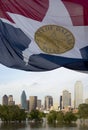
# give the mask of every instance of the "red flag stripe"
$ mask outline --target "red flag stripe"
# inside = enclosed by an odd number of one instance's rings
[[[74,26],[81,26],[86,25],[84,26],[88,25],[88,0],[62,0],[68,11],[72,20]]]
[[[26,17],[28,17],[35,20],[40,21],[42,21],[44,17],[45,16],[49,6],[49,0],[22,0],[0,0],[0,17],[3,18],[7,19],[12,22],[14,21],[9,17],[10,16],[6,13],[8,12],[18,14],[20,14]],[[72,20],[74,26],[78,26],[79,24],[79,26],[88,25],[88,0],[62,0],[62,1],[67,9],[69,13]],[[59,3],[59,0],[58,1]]]
[[[42,21],[42,20],[44,17],[46,13],[49,6],[49,1],[47,0],[40,0],[42,1],[36,0],[7,0],[3,1],[5,0],[0,0],[0,17],[3,18],[7,19],[12,22],[13,20],[8,16],[7,12],[18,14],[20,14],[26,17],[28,17],[38,21]]]

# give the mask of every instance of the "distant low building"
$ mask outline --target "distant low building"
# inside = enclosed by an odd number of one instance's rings
[[[86,100],[85,98],[85,103],[88,104],[88,97]]]

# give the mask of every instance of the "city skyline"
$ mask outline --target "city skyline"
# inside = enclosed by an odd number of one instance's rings
[[[75,108],[75,101],[73,105],[72,102],[73,101],[77,100],[75,98],[77,97],[74,96],[74,98],[71,98],[73,97],[71,96],[76,94],[77,96],[77,94],[80,95],[75,91],[78,91],[79,93],[79,88],[82,87],[82,91],[81,89],[83,95],[83,85],[81,81],[76,81],[74,85],[74,92],[72,93],[69,91],[65,89],[66,90],[62,90],[62,94],[60,95],[58,95],[58,101],[57,102],[59,106],[60,104],[60,96],[62,96],[63,100],[62,98],[63,102],[63,107],[66,107],[65,104],[67,105],[68,103],[68,106],[74,106]],[[20,99],[20,103],[19,104],[23,105],[21,107],[26,109],[27,106],[25,106],[25,103],[29,100],[34,97],[36,97],[36,102],[37,100],[41,100],[41,105],[44,105],[45,101],[44,103],[45,99],[47,99],[48,96],[50,99],[53,98],[52,100],[55,98],[51,95],[49,94],[44,96],[46,97],[43,97],[43,101],[44,100],[42,103],[42,99],[39,99],[38,95],[36,96],[34,95],[30,96],[29,94],[28,98],[29,97],[28,99],[24,89],[21,93],[21,95],[19,95]],[[11,98],[10,99],[13,103],[13,101],[15,97],[14,98],[12,94],[9,95],[5,94],[4,94],[2,98],[2,102],[3,102],[3,97],[8,97],[8,100],[10,96]],[[79,103],[79,96],[77,98],[78,101],[77,101],[79,104],[78,105],[81,103],[85,103],[85,99],[87,99],[88,101],[88,95],[84,100],[83,102],[83,96],[81,94],[82,98],[81,96],[80,98],[82,101]],[[77,90],[75,90],[76,87]],[[54,101],[53,104],[55,103]],[[77,88],[78,86],[78,90]],[[0,103],[2,104],[4,103]]]
[[[62,94],[62,90],[66,90],[65,89],[72,93],[74,90],[74,85],[77,80],[83,81],[82,82],[84,87],[84,91],[85,93],[84,98],[87,98],[88,92],[88,74],[70,70],[69,69],[61,68],[46,72],[28,72],[12,69],[8,68],[4,66],[0,65],[0,103],[2,102],[1,100],[2,96],[6,93],[8,95],[12,94],[17,105],[18,104],[20,103],[20,96],[22,91],[25,90],[27,97],[28,100],[29,96],[35,96],[33,95],[40,97],[38,98],[43,100],[44,96],[48,95],[52,95],[54,98],[54,102],[59,100],[58,97]],[[73,98],[73,95],[72,96]]]

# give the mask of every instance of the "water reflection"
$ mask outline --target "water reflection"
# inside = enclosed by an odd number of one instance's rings
[[[81,126],[83,125],[78,126],[77,124],[66,124],[68,125],[60,124],[48,124],[45,122],[41,123],[37,122],[37,123],[32,122],[34,123],[26,122],[24,123],[9,123],[11,124],[7,123],[0,123],[0,130],[88,130],[88,126]]]
[[[26,123],[0,123],[0,130],[18,130],[22,128],[22,129],[26,127],[27,127]]]
[[[34,123],[30,122],[29,124],[30,128],[42,128],[43,127],[43,123],[39,122]]]

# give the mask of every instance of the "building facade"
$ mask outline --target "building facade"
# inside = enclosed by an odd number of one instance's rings
[[[86,100],[85,98],[85,103],[88,104],[88,97]]]
[[[71,93],[68,92],[70,91],[65,90],[63,91],[62,100],[62,104],[63,108],[65,108],[69,106],[71,106]]]
[[[62,96],[60,96],[60,109],[61,111],[63,107],[62,106]]]
[[[79,104],[82,104],[83,102],[83,85],[81,81],[77,81],[75,84],[74,89],[74,108],[78,108]]]
[[[8,98],[8,105],[15,105],[15,101],[13,101],[13,95],[9,95]]]
[[[22,91],[21,98],[21,108],[27,110],[27,102],[26,95],[25,91]]]
[[[32,110],[36,110],[37,106],[37,96],[30,96],[29,99],[30,100],[29,103],[29,110],[31,113]]]
[[[41,100],[38,99],[37,102],[37,109],[40,110],[41,110]]]
[[[6,95],[5,94],[2,98],[2,105],[8,105],[8,96]]]
[[[46,96],[45,99],[45,110],[50,110],[51,106],[53,106],[53,97],[51,96]]]

